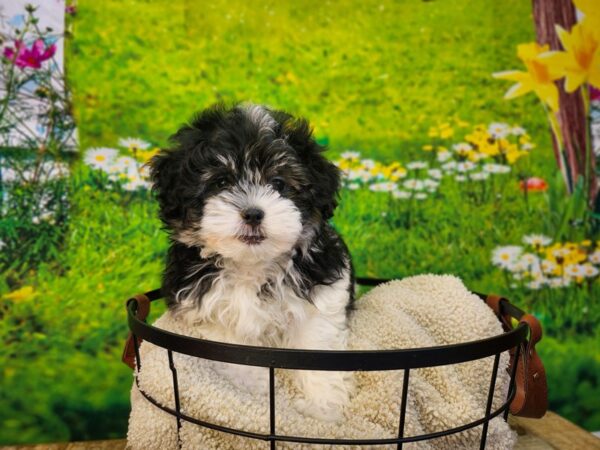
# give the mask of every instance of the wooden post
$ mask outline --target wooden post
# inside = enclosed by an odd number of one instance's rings
[[[589,181],[589,202],[590,206],[594,205],[595,198],[598,193],[598,185],[594,168],[596,162],[592,151],[586,158],[586,141],[588,137],[587,121],[584,104],[579,90],[571,94],[566,93],[563,86],[563,80],[558,80],[557,85],[559,92],[560,109],[557,116],[563,139],[565,159],[568,165],[568,173],[567,187],[570,194],[578,177],[586,175],[586,165],[588,173],[586,177]],[[555,23],[568,31],[577,21],[575,8],[571,0],[532,0],[537,41],[541,44],[548,44],[552,50],[562,50],[561,45],[555,30]],[[554,151],[560,168],[561,164],[558,146],[553,136]]]

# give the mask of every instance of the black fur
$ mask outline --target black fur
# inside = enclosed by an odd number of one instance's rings
[[[301,279],[300,286],[295,285],[298,294],[309,300],[312,288],[317,285],[333,283],[341,277],[341,272],[350,259],[346,245],[328,222],[337,204],[337,194],[340,183],[340,171],[321,154],[326,149],[315,142],[307,120],[297,119],[282,111],[267,110],[276,123],[271,133],[262,133],[256,123],[249,118],[242,106],[227,107],[218,104],[197,115],[190,124],[184,126],[170,139],[171,145],[152,159],[150,164],[153,189],[160,204],[160,218],[171,235],[171,245],[163,278],[163,289],[169,305],[175,304],[175,293],[192,281],[202,278],[198,300],[209,290],[213,280],[219,273],[218,258],[208,259],[201,257],[199,247],[191,247],[176,240],[178,233],[198,226],[207,199],[234,185],[244,178],[248,169],[260,172],[261,182],[268,183],[274,176],[284,178],[287,186],[280,194],[290,199],[301,213],[301,219],[308,241],[298,242],[293,259],[294,266]],[[230,170],[218,159],[219,155],[226,155],[235,161],[235,170]],[[353,279],[349,288],[353,302]],[[277,164],[283,157],[285,165]]]

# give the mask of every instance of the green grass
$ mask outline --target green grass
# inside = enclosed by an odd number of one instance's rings
[[[581,312],[581,302],[589,302],[588,322],[598,315],[600,307],[579,291],[574,298],[539,298],[524,289],[510,289],[502,273],[491,265],[490,252],[496,245],[519,244],[524,234],[535,232],[552,233],[557,229],[555,215],[566,207],[560,183],[556,181],[550,138],[541,108],[532,96],[506,103],[501,97],[509,86],[491,78],[491,72],[518,67],[515,44],[533,39],[530,3],[519,1],[488,2],[483,0],[374,2],[270,2],[216,1],[200,5],[190,1],[80,1],[67,51],[67,70],[74,97],[82,148],[114,145],[119,137],[138,136],[159,145],[196,111],[216,101],[254,101],[306,116],[315,126],[317,138],[330,146],[332,158],[348,147],[385,162],[427,158],[422,149],[429,127],[458,118],[474,123],[504,121],[525,126],[538,146],[518,170],[549,179],[553,196],[532,195],[528,207],[518,188],[517,173],[505,176],[483,198],[476,184],[462,185],[445,179],[437,196],[415,204],[391,202],[386,194],[344,190],[334,222],[350,246],[358,274],[385,277],[398,277],[425,272],[458,274],[472,290],[502,292],[532,311],[544,314],[548,343],[539,345],[549,372],[551,407],[590,429],[600,429],[595,399],[599,396],[597,329],[565,328],[565,316]],[[119,437],[126,432],[131,371],[119,361],[126,333],[124,301],[129,295],[159,286],[167,240],[157,218],[156,206],[149,194],[130,194],[106,189],[86,167],[76,163],[70,186],[71,211],[67,230],[54,258],[35,263],[29,271],[5,272],[0,279],[0,296],[21,286],[33,286],[34,294],[18,300],[1,300],[0,359],[2,378],[0,421],[0,444]],[[569,226],[562,237],[582,240],[582,230]]]

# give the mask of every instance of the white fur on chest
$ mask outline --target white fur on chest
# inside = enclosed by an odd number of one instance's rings
[[[291,287],[283,280],[290,280],[288,267],[284,269],[280,264],[258,264],[253,265],[227,264],[213,282],[211,289],[202,297],[199,308],[193,284],[187,291],[188,295],[182,300],[179,312],[184,319],[198,327],[206,338],[241,344],[282,347],[290,344],[290,332],[317,312],[316,307],[305,299],[299,298]],[[266,291],[262,288],[268,281],[270,288]]]
[[[347,330],[346,308],[349,301],[350,274],[348,270],[344,270],[340,279],[330,285],[317,285],[311,293],[312,302],[297,296],[290,285],[295,279],[291,259],[284,268],[282,264],[229,265],[222,269],[209,290],[202,298],[198,307],[198,299],[194,297],[198,287],[192,283],[181,290],[182,298],[177,314],[196,328],[205,339],[241,344],[304,349],[342,350],[346,348]],[[326,420],[339,420],[342,406],[347,403],[352,386],[346,374],[335,372],[297,371],[296,377],[305,398],[299,400],[296,406],[306,414]],[[213,368],[238,386],[251,391],[264,391],[267,387],[267,369],[260,367],[239,366],[234,364],[214,363]],[[263,287],[268,281],[269,287],[265,292]]]

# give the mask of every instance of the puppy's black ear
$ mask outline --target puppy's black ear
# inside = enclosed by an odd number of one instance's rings
[[[182,155],[180,150],[162,150],[149,161],[150,173],[150,177],[153,184],[152,189],[158,200],[160,208],[159,215],[164,224],[172,227],[182,220],[184,212],[181,196],[178,187],[178,182],[181,178],[183,166]]]
[[[340,186],[340,182],[341,174],[339,169],[322,155],[326,148],[318,144],[312,135],[312,130],[306,120],[302,119],[298,120],[289,120],[283,127],[288,137],[286,141],[295,149],[307,168],[311,178],[311,183],[310,190],[314,203],[320,211],[324,219],[327,220],[332,217],[337,204],[338,191]]]

